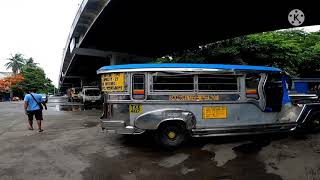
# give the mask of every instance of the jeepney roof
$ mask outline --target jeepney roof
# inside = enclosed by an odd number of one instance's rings
[[[171,63],[165,63],[163,64],[128,64],[118,65],[104,66],[97,70],[97,74],[115,72],[119,72],[150,71],[176,71],[174,70],[181,71],[214,71],[225,70],[232,71],[237,70],[258,71],[280,72],[281,72],[281,69],[271,67],[263,66],[237,65],[217,64],[203,64]]]

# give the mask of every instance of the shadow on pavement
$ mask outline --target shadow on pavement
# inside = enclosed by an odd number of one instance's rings
[[[232,148],[234,151],[244,153],[256,153],[260,151],[263,147],[268,146],[271,142],[283,139],[288,138],[289,134],[278,134],[276,135],[271,135],[237,136],[220,137],[200,138],[191,138],[180,147],[175,150],[179,150],[180,149],[197,148],[201,149],[204,146],[208,144],[218,145],[225,144],[233,143],[242,144]],[[124,135],[119,138],[120,142],[125,146],[129,147],[138,148],[142,150],[145,149],[145,150],[150,149],[157,151],[167,151],[155,143],[152,133],[146,133],[139,135]]]

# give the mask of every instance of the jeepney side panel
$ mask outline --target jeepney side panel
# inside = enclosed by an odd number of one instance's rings
[[[255,105],[250,103],[246,104],[236,104],[238,103],[230,104],[207,103],[187,104],[145,104],[141,104],[141,106],[143,111],[139,113],[130,113],[130,118],[135,119],[133,125],[141,129],[157,129],[158,125],[165,119],[163,113],[167,109],[172,109],[182,110],[186,112],[191,112],[195,117],[196,121],[195,128],[203,128],[223,126],[232,126],[260,124],[274,123],[277,117],[277,113],[264,113]],[[204,119],[202,107],[218,107],[224,106],[227,107],[227,118],[221,119]],[[145,114],[149,112],[155,112],[147,118],[140,118]],[[242,113],[247,114],[244,116],[238,116],[238,113]],[[183,120],[185,119],[177,116],[177,120],[181,119]]]
[[[109,112],[105,112],[106,114],[104,118],[116,120],[124,120],[126,124],[130,125],[130,121],[129,104],[127,103],[121,103],[121,101],[130,101],[130,85],[131,81],[130,77],[130,73],[125,73],[125,79],[124,84],[125,88],[124,92],[104,92],[104,97],[108,97],[104,100],[104,107]]]
[[[278,119],[278,112],[264,112],[265,106],[266,106],[266,102],[265,95],[263,90],[267,77],[268,76],[264,73],[258,73],[256,74],[260,76],[260,79],[257,88],[258,99],[252,98],[246,96],[246,87],[247,89],[246,80],[246,76],[244,76],[240,82],[241,89],[241,93],[243,93],[245,103],[240,103],[235,107],[233,107],[238,109],[238,121],[234,122],[234,125],[246,125],[261,124],[265,124],[276,123]]]
[[[126,119],[126,124],[128,125],[135,126],[142,129],[156,129],[160,123],[166,120],[180,120],[185,121],[184,117],[168,118],[163,117],[163,114],[154,113],[154,118],[150,117],[151,118],[141,118],[143,114],[153,111],[159,111],[165,109],[173,109],[192,112],[196,120],[195,128],[203,128],[223,126],[231,126],[275,123],[278,118],[277,115],[280,113],[274,112],[264,112],[260,109],[262,104],[256,104],[252,102],[247,102],[244,96],[243,80],[240,81],[241,90],[239,94],[227,94],[211,92],[212,93],[197,93],[193,92],[183,93],[185,92],[178,93],[172,93],[177,95],[188,95],[192,96],[209,94],[210,95],[219,95],[219,101],[194,101],[184,102],[170,101],[169,97],[171,93],[166,94],[168,95],[150,94],[150,73],[126,73],[126,85],[128,89],[126,93],[109,93],[109,103],[112,107],[112,119]],[[146,76],[145,95],[148,100],[133,100],[131,93],[131,80],[132,74],[145,74]],[[203,107],[226,107],[227,111],[227,116],[224,118],[203,118]],[[130,107],[131,105],[136,107],[138,110],[131,111]],[[149,123],[146,123],[147,119]]]
[[[140,129],[145,129],[150,130],[150,129],[154,130],[158,128],[161,123],[167,121],[181,121],[185,123],[187,129],[191,130],[191,129],[195,128],[195,124],[196,124],[195,120],[194,115],[192,112],[177,108],[166,108],[162,109],[159,109],[151,111],[149,111],[146,113],[142,114],[137,117],[136,118],[134,122],[134,126]]]
[[[194,116],[196,120],[196,124],[195,128],[204,128],[222,126],[231,126],[274,123],[277,119],[277,113],[270,112],[266,113],[261,110],[265,103],[258,101],[257,103],[247,102],[245,98],[244,76],[238,78],[239,93],[235,92],[236,93],[212,92],[202,92],[198,93],[192,92],[168,93],[163,93],[163,95],[150,93],[148,88],[148,100],[132,102],[132,105],[137,105],[141,107],[140,112],[130,112],[130,125],[134,125],[142,129],[156,129],[161,122],[165,119],[160,110],[165,109],[179,109],[191,112]],[[194,96],[203,95],[216,96],[218,97],[216,101],[204,101],[200,100],[183,102],[179,100],[175,101],[170,100],[171,95]],[[226,108],[228,114],[223,118],[204,118],[203,109],[207,107],[210,108],[218,107]],[[146,82],[146,87],[149,88],[151,84],[151,74],[148,74]],[[148,120],[140,115],[145,114],[154,110],[153,116],[149,116]],[[159,113],[157,114],[157,109]],[[261,99],[262,102],[264,99]]]

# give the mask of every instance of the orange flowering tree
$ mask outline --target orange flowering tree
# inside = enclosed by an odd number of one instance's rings
[[[3,92],[11,90],[12,87],[18,83],[24,80],[24,77],[23,76],[18,74],[18,75],[13,76],[9,76],[2,79],[0,79],[0,92]]]

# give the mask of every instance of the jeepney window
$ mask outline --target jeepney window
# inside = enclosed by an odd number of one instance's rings
[[[134,74],[132,77],[132,98],[137,100],[141,100],[145,99],[145,75],[143,74]]]
[[[169,92],[176,91],[174,92],[181,91],[187,91],[189,92],[194,90],[194,76],[192,75],[169,75],[167,76],[153,76],[153,90],[154,92],[158,92],[171,91]]]
[[[258,88],[261,77],[259,74],[250,73],[246,75],[246,81],[245,79],[246,89],[246,97],[248,98],[259,99]]]
[[[198,90],[201,91],[237,91],[238,89],[237,77],[236,76],[226,75],[198,75]]]

